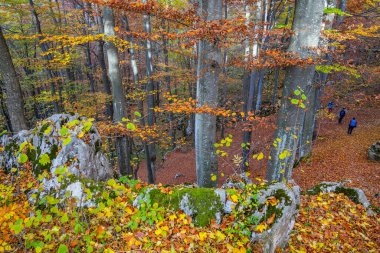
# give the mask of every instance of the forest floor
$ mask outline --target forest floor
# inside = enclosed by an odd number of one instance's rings
[[[380,192],[380,164],[367,160],[367,153],[369,146],[380,139],[380,107],[378,103],[372,104],[367,102],[366,106],[354,107],[350,108],[342,124],[337,123],[336,115],[340,108],[336,108],[332,114],[324,116],[318,120],[318,137],[313,146],[312,155],[303,161],[294,169],[293,176],[296,182],[305,190],[324,181],[336,181],[351,180],[347,185],[363,189],[372,204],[380,207],[380,196],[374,196]],[[167,184],[196,183],[194,148],[186,146],[170,152],[158,167],[156,174],[158,183]],[[250,157],[250,178],[255,179],[265,179],[266,163],[270,148],[275,127],[275,115],[265,117],[265,121],[254,127],[252,140],[253,154],[264,152],[264,159],[259,161]],[[238,171],[239,167],[233,163],[235,154],[241,156],[242,132],[238,125],[226,132],[234,137],[230,147],[222,149],[229,154],[225,157],[219,157],[219,185],[223,184],[227,177]],[[347,127],[349,120],[354,116],[358,121],[358,127],[354,130],[352,135],[347,135]],[[139,169],[139,178],[146,179],[145,167]]]

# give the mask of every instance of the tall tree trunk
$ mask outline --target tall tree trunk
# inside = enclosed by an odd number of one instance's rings
[[[11,125],[14,132],[18,132],[22,130],[27,129],[27,121],[25,117],[24,110],[24,100],[23,100],[21,88],[16,71],[14,67],[10,53],[3,34],[2,28],[0,25],[0,77],[3,81],[4,86],[6,94],[6,103],[9,115]]]
[[[138,71],[138,67],[135,55],[134,45],[133,38],[130,36],[127,37],[129,44],[130,42],[131,46],[129,49],[130,57],[130,62],[133,75],[133,80],[134,86],[138,88],[140,84]],[[154,172],[152,169],[152,164],[150,158],[150,153],[149,146],[146,141],[143,141],[143,144],[146,157],[146,163],[147,175],[148,183],[153,184],[154,184],[155,180],[154,176]],[[139,98],[138,103],[138,109],[141,115],[140,119],[140,123],[141,127],[145,127],[145,117],[143,100]],[[126,31],[130,31],[128,19],[126,15],[124,15],[123,18],[124,23]]]
[[[50,86],[51,94],[53,98],[53,104],[55,113],[59,113],[63,110],[62,105],[59,101],[63,101],[62,100],[62,80],[59,80],[60,74],[56,71],[51,70],[47,70],[47,71],[49,78],[58,80],[57,83],[51,81]],[[41,40],[43,35],[41,27],[41,25],[37,11],[36,12],[35,6],[33,0],[29,0],[29,4],[31,7],[31,11],[35,21],[36,30],[38,35],[40,35],[39,39]],[[50,46],[46,43],[44,42],[39,44],[41,49],[44,53],[48,51]],[[50,53],[42,57],[48,62],[52,60],[53,59]],[[58,85],[59,93],[59,100],[58,102],[56,98],[55,99],[56,93],[56,85]]]
[[[113,119],[115,123],[122,122],[123,117],[125,117],[125,104],[126,104],[122,80],[120,72],[118,50],[112,41],[107,41],[105,44],[107,54],[108,62],[108,73],[112,86],[113,112]],[[127,137],[116,137],[116,145],[120,174],[123,175],[133,176],[133,172],[131,166],[127,148],[128,146],[127,141]],[[112,9],[108,7],[103,8],[104,27],[104,31],[106,36],[115,36],[114,26],[114,15]]]
[[[217,186],[217,180],[212,180],[213,175],[217,176],[218,173],[217,158],[214,147],[216,135],[216,115],[196,114],[195,119],[195,142],[196,166],[197,184],[201,187],[210,187]],[[198,48],[197,86],[197,107],[207,105],[213,107],[217,107],[218,103],[218,92],[219,74],[221,70],[222,56],[217,41],[210,41],[203,39],[199,41]],[[209,21],[222,19],[222,0],[199,0],[200,8],[199,12],[201,17]],[[207,15],[206,19],[203,15]]]
[[[278,88],[279,84],[280,72],[281,68],[276,68],[274,71],[274,84],[272,94],[272,99],[271,104],[273,108],[276,108],[277,106]]]
[[[5,104],[4,94],[3,90],[4,86],[0,78],[0,101],[1,113],[3,116],[5,120],[6,124],[6,128],[8,132],[12,133],[13,131],[11,122],[9,114],[7,108]]]
[[[261,107],[262,101],[262,95],[264,83],[264,79],[265,71],[264,69],[261,69],[259,73],[259,76],[257,86],[257,93],[256,98],[255,111],[259,111]]]
[[[297,150],[298,138],[301,133],[304,120],[304,110],[299,106],[291,103],[291,99],[300,99],[300,96],[295,94],[296,90],[302,90],[307,91],[307,89],[312,83],[315,70],[315,66],[309,66],[305,68],[295,66],[287,69],[281,105],[278,116],[277,125],[277,129],[274,138],[274,145],[271,151],[271,158],[268,162],[267,179],[269,181],[287,179],[291,178],[295,157]],[[296,4],[295,16],[292,27],[294,33],[291,38],[290,45],[288,49],[289,52],[298,53],[300,57],[305,59],[313,56],[313,52],[308,49],[318,47],[324,7],[323,1],[307,0],[298,0]]]
[[[90,85],[90,90],[92,93],[96,92],[96,86],[94,77],[93,72],[93,66],[91,57],[90,44],[89,42],[85,44],[86,56],[86,68],[87,66],[86,74],[88,78]]]
[[[111,85],[109,77],[108,78],[104,49],[104,41],[102,40],[98,40],[97,43],[97,57],[101,71],[102,78],[103,90],[106,94],[111,96],[112,94],[111,89]],[[113,116],[113,110],[112,101],[107,100],[105,105],[106,109],[105,114],[107,118],[112,118]],[[104,29],[103,20],[100,14],[97,18],[97,23],[99,27],[99,33],[102,34],[104,33]]]
[[[307,156],[311,153],[312,147],[313,134],[315,127],[317,109],[319,108],[319,95],[320,91],[316,89],[322,89],[327,79],[327,73],[317,73],[316,71],[312,84],[308,88],[306,92],[309,94],[308,99],[308,103],[306,103],[306,107],[304,123],[301,135],[299,139],[299,159]],[[328,30],[332,28],[335,14],[324,14],[324,21],[322,26],[322,30]],[[327,38],[321,38],[318,46],[327,50],[329,42]],[[327,0],[325,3],[325,7],[331,8],[335,8],[336,4],[336,0]],[[329,57],[327,52],[325,57],[328,61]]]
[[[344,11],[342,12],[346,11],[347,4],[347,0],[340,0],[338,8],[342,11]],[[338,26],[343,22],[344,18],[344,16],[339,16],[338,15],[337,20],[336,26]]]
[[[256,104],[255,95],[257,96],[257,86],[259,78],[260,71],[256,69],[250,72],[245,74],[243,81],[245,85],[243,83],[244,103],[243,111],[247,119],[253,108]],[[244,120],[246,124],[246,128],[244,132],[243,139],[242,157],[241,170],[243,171],[247,171],[249,167],[249,155],[251,151],[252,129],[252,125],[246,120]],[[262,9],[262,2],[261,0],[256,3],[255,16],[255,31],[259,29],[259,23],[261,19]],[[259,39],[258,35],[255,35],[252,48],[252,59],[259,57]],[[250,48],[248,39],[246,39],[245,52],[245,56],[247,62],[249,58],[249,54]],[[249,8],[246,4],[245,8],[246,14],[246,25],[249,25],[250,21],[249,19],[250,17]]]
[[[165,71],[166,75],[165,78],[165,82],[166,92],[172,95],[171,86],[171,78],[169,72],[169,60],[168,45],[168,41],[163,34],[163,53],[164,57]],[[173,123],[174,117],[173,111],[168,113],[169,131],[169,135],[171,139],[171,146],[174,150],[175,147],[176,129]],[[170,30],[169,23],[166,27],[165,22],[165,20],[163,20],[163,28],[167,30],[168,33]],[[171,103],[171,100],[168,102]]]
[[[154,109],[155,105],[154,84],[152,78],[153,71],[152,52],[152,44],[150,39],[146,39],[145,42],[146,64],[147,84],[146,88],[147,96],[147,118],[148,126],[151,127],[154,125],[155,121]],[[153,181],[148,183],[155,183],[155,167],[156,155],[155,144],[150,139],[149,148],[149,160],[151,164],[151,172],[153,176]],[[144,31],[149,35],[151,34],[151,30],[150,15],[144,15]],[[144,4],[147,0],[143,0]]]

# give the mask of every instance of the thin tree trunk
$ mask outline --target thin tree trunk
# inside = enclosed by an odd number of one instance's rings
[[[255,95],[257,96],[257,87],[260,71],[256,69],[251,71],[250,74],[245,74],[246,77],[242,80],[247,83],[246,84],[243,90],[244,95],[245,101],[243,109],[246,118],[248,118],[253,109],[255,104],[256,104]],[[247,171],[249,167],[249,155],[251,150],[252,130],[252,125],[245,119],[246,128],[244,132],[243,139],[242,156],[241,171]],[[255,30],[258,30],[259,26],[258,23],[261,19],[262,6],[262,2],[261,0],[256,3],[255,18]],[[259,38],[257,34],[255,36],[252,48],[252,59],[259,57]],[[247,38],[245,48],[245,56],[246,62],[250,58],[249,55],[250,48],[249,45],[249,41]],[[249,19],[250,17],[249,8],[246,4],[245,8],[246,14],[246,26],[250,23]]]
[[[347,0],[340,0],[338,8],[342,11],[345,12],[346,10],[347,4]],[[343,22],[344,18],[344,16],[339,16],[338,15],[337,20],[336,26],[338,26]]]
[[[277,125],[277,129],[274,138],[274,145],[271,151],[271,159],[268,160],[267,181],[290,179],[292,175],[292,171],[298,144],[298,138],[301,133],[305,114],[303,109],[299,106],[291,103],[291,99],[300,99],[299,95],[294,94],[296,90],[302,90],[307,91],[307,87],[311,85],[315,70],[315,66],[309,66],[305,68],[295,66],[287,69],[281,105],[278,116]],[[307,0],[298,0],[296,4],[295,16],[292,27],[294,34],[292,35],[290,45],[288,51],[299,54],[304,59],[311,57],[314,54],[308,49],[318,47],[324,7],[323,1]]]
[[[112,94],[111,89],[111,85],[109,77],[108,78],[104,49],[104,41],[102,40],[98,40],[97,43],[97,57],[101,70],[102,78],[103,90],[106,94],[111,96]],[[106,117],[110,119],[111,118],[113,117],[113,110],[112,101],[107,100],[105,105],[106,109],[105,113]],[[97,23],[99,27],[99,33],[102,34],[104,33],[104,28],[103,21],[101,15],[99,15],[97,19]]]
[[[217,186],[217,180],[212,180],[213,176],[217,177],[218,173],[217,158],[214,145],[216,140],[216,116],[205,114],[195,114],[195,142],[196,166],[197,184],[201,187],[212,187]],[[204,39],[199,41],[198,48],[197,86],[197,107],[207,105],[213,107],[217,107],[218,103],[218,92],[219,74],[221,70],[222,57],[217,41],[208,41]],[[222,19],[222,0],[208,0],[204,1],[200,1],[200,16],[208,21]],[[204,13],[207,13],[207,18],[204,17]]]
[[[147,96],[147,118],[148,126],[151,127],[154,125],[155,119],[154,111],[155,103],[154,88],[154,84],[152,78],[153,71],[152,54],[152,44],[150,40],[146,38],[145,42],[146,64],[147,84],[146,88]],[[151,139],[149,145],[149,160],[151,164],[151,172],[153,176],[153,180],[148,183],[155,183],[155,167],[156,155],[155,144]],[[150,17],[149,15],[144,15],[144,31],[149,35],[151,34],[151,30]],[[143,0],[144,4],[147,0]]]
[[[107,41],[105,44],[107,54],[108,62],[108,73],[112,86],[113,112],[114,112],[113,117],[114,122],[117,123],[122,122],[123,117],[125,117],[125,104],[126,104],[123,86],[122,85],[122,80],[120,72],[118,51],[116,47],[113,42]],[[127,145],[128,147],[127,137],[116,137],[116,148],[117,152],[119,169],[121,175],[127,175],[132,177],[133,173],[130,162],[130,158],[128,155]],[[110,36],[115,36],[114,25],[114,15],[112,10],[108,7],[104,7],[103,11],[104,25],[104,29],[105,35]]]
[[[280,73],[280,68],[276,68],[275,70],[274,79],[274,84],[272,94],[272,99],[271,103],[273,108],[276,108],[277,104],[278,92],[278,88]]]
[[[57,83],[59,91],[59,101],[55,98],[56,94],[56,83],[54,82],[50,82],[50,86],[51,94],[53,98],[53,104],[55,112],[56,113],[58,113],[62,111],[62,104],[58,102],[63,100],[62,99],[62,82],[63,81],[59,80],[60,74],[56,71],[51,70],[47,70],[47,71],[49,78],[54,79],[58,79]],[[35,21],[36,28],[37,34],[41,35],[39,39],[43,38],[42,37],[42,33],[41,24],[36,10],[34,4],[33,0],[29,0],[29,6],[30,4],[32,10],[31,11]],[[48,51],[50,46],[46,43],[40,43],[40,47],[41,49],[44,53]],[[52,60],[52,58],[51,54],[49,54],[43,57],[47,62],[48,62]]]
[[[134,44],[133,40],[131,36],[127,37],[129,44],[130,42],[131,46],[129,49],[130,59],[131,68],[133,73],[133,80],[134,86],[138,88],[140,84],[138,72],[138,67],[135,55]],[[154,177],[154,173],[151,166],[152,164],[150,158],[150,153],[149,146],[146,141],[143,141],[143,144],[146,157],[146,167],[147,171],[148,183],[153,184],[154,184],[155,180]],[[139,98],[138,103],[138,109],[141,115],[140,119],[139,119],[141,127],[145,127],[145,117],[143,100]],[[126,31],[130,31],[129,26],[128,19],[126,15],[124,15],[123,18],[124,23],[126,30]]]
[[[0,75],[3,81],[4,86],[6,94],[6,100],[7,108],[9,113],[9,117],[13,132],[18,132],[22,130],[27,129],[27,121],[25,117],[24,110],[24,100],[23,100],[21,88],[17,74],[13,64],[11,56],[3,34],[2,28],[0,25]]]

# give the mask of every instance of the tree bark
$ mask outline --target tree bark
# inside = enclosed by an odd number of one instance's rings
[[[217,180],[212,180],[213,175],[217,177],[218,168],[217,163],[217,158],[214,145],[216,140],[216,116],[205,114],[195,114],[195,142],[196,166],[197,184],[201,187],[213,187],[217,185]],[[199,41],[198,46],[197,88],[197,105],[198,107],[207,105],[211,107],[217,107],[218,103],[218,92],[219,74],[221,70],[222,57],[220,49],[218,47],[218,41],[209,41],[204,39]],[[200,16],[208,21],[222,19],[222,0],[200,0]]]
[[[56,83],[52,81],[50,82],[50,86],[51,94],[54,99],[53,100],[53,104],[55,113],[59,113],[62,111],[63,107],[62,103],[60,102],[64,99],[62,99],[62,81],[58,79],[57,83]],[[40,39],[42,39],[42,33],[41,24],[39,19],[38,14],[35,8],[33,0],[29,0],[29,6],[30,4],[32,10],[31,11],[33,16],[35,20],[36,31],[40,36],[39,40]],[[47,71],[49,78],[53,79],[57,79],[61,76],[59,72],[49,69]],[[49,46],[48,44],[44,42],[45,43],[40,43],[40,47],[41,49],[44,53],[48,51],[49,50]],[[43,57],[47,62],[48,62],[52,60],[52,58],[51,54],[49,54]],[[56,94],[56,84],[58,84],[59,97],[59,101],[55,98]]]
[[[302,158],[307,156],[311,153],[312,147],[313,133],[315,128],[316,114],[320,103],[318,102],[320,98],[318,89],[322,89],[324,84],[327,79],[327,73],[317,73],[316,71],[312,84],[308,88],[307,93],[309,94],[308,98],[309,100],[306,106],[305,117],[303,126],[302,133],[299,140],[299,154],[298,159],[302,159]],[[333,23],[335,16],[334,14],[325,14],[324,17],[324,21],[321,30],[328,30],[333,27]],[[319,46],[326,50],[328,49],[328,39],[322,38],[319,43]],[[336,0],[327,0],[325,3],[327,8],[335,8],[336,4]],[[327,53],[324,58],[328,59],[330,58]]]
[[[125,116],[125,104],[126,104],[122,80],[120,72],[118,50],[112,41],[107,41],[105,44],[107,54],[108,62],[108,73],[110,81],[112,85],[113,112],[113,119],[115,123],[120,123]],[[123,175],[133,176],[133,172],[131,166],[127,148],[128,146],[127,137],[116,137],[116,147],[118,158],[118,162],[120,174]],[[114,25],[114,15],[112,10],[108,7],[104,7],[103,11],[104,25],[104,31],[106,36],[115,36]]]
[[[97,43],[97,57],[101,71],[102,78],[103,90],[107,95],[112,95],[111,89],[111,85],[109,77],[108,78],[104,49],[104,41],[102,40],[98,40]],[[105,105],[106,109],[105,114],[107,118],[112,118],[113,116],[113,108],[112,101],[107,100]],[[104,33],[104,28],[103,21],[101,15],[98,15],[97,22],[97,23],[99,27],[99,32],[100,34]]]
[[[145,42],[146,64],[147,84],[146,88],[147,96],[147,122],[149,127],[153,126],[155,122],[154,107],[155,107],[154,84],[152,78],[153,71],[152,54],[152,44],[150,39],[146,39]],[[156,155],[155,144],[151,139],[149,145],[149,160],[151,164],[151,172],[153,176],[153,181],[148,183],[155,183],[155,167]],[[144,15],[144,31],[149,35],[151,34],[151,30],[150,15]],[[144,4],[147,0],[143,0]]]
[[[24,101],[22,95],[21,87],[19,81],[15,68],[13,64],[11,56],[3,34],[2,28],[0,25],[0,77],[3,81],[4,86],[6,94],[6,102],[9,117],[13,132],[18,132],[22,130],[27,129],[27,121],[25,117],[24,110]]]
[[[134,84],[137,89],[140,84],[138,71],[138,67],[135,55],[134,44],[133,40],[131,36],[126,37],[131,45],[130,49],[129,47],[130,61],[131,67],[133,75],[133,82]],[[143,141],[143,144],[146,157],[146,165],[148,181],[149,184],[154,184],[155,180],[154,175],[154,171],[152,170],[150,156],[150,152],[148,143],[145,141]],[[145,127],[145,120],[144,105],[143,100],[139,99],[138,102],[138,109],[141,115],[140,119],[140,123],[141,127]],[[125,25],[126,31],[130,31],[127,15],[124,15],[123,20]]]
[[[309,66],[305,68],[296,66],[287,68],[280,110],[278,115],[277,128],[274,138],[275,145],[271,148],[271,158],[268,162],[267,179],[269,181],[287,179],[291,178],[298,142],[298,138],[301,133],[304,120],[304,110],[297,105],[291,103],[291,98],[299,99],[294,92],[301,89],[305,91],[312,83],[315,70],[315,66]],[[305,0],[298,0],[296,4],[295,16],[292,27],[294,33],[291,38],[290,45],[288,49],[289,52],[298,53],[300,57],[305,59],[314,55],[308,48],[318,47],[322,21],[324,5],[323,1]]]

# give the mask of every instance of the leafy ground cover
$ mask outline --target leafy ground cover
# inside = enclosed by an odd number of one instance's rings
[[[120,181],[110,180],[98,189],[86,188],[86,199],[95,199],[97,205],[88,208],[78,207],[73,199],[56,199],[53,193],[43,197],[34,196],[37,204],[30,204],[27,199],[27,195],[38,191],[39,183],[29,172],[15,172],[8,174],[0,173],[0,252],[23,252],[27,251],[38,252],[119,252],[123,251],[138,252],[260,252],[260,245],[250,245],[248,231],[261,232],[269,228],[275,217],[270,217],[264,221],[244,224],[235,221],[243,214],[235,212],[231,215],[225,216],[221,224],[212,221],[210,225],[202,227],[195,226],[190,218],[181,212],[168,210],[146,198],[141,204],[139,209],[133,206],[133,201],[148,186],[137,181]],[[333,251],[346,252],[358,251],[377,252],[380,248],[379,238],[380,216],[368,217],[363,207],[355,204],[343,195],[331,194],[321,194],[316,196],[303,196],[299,217],[286,252],[329,252]],[[247,198],[244,191],[237,191],[229,198],[236,203]],[[156,188],[167,195],[173,192],[173,188],[160,185]]]

